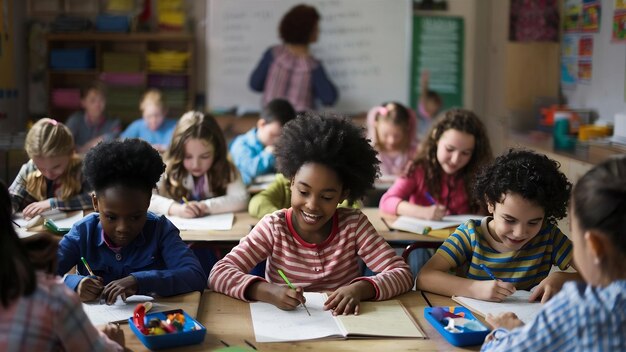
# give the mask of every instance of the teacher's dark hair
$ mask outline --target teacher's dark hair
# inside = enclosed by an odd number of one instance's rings
[[[309,44],[311,40],[312,36],[321,17],[315,7],[307,5],[301,4],[293,7],[284,15],[279,25],[279,31],[281,39],[286,43],[291,44]]]

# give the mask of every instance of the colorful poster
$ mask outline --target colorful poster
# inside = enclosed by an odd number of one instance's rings
[[[576,85],[578,77],[578,72],[577,74],[578,69],[577,62],[575,58],[561,58],[561,80],[562,86],[566,87]]]
[[[582,9],[581,24],[581,29],[585,32],[598,32],[600,23],[601,11],[601,6],[599,2],[592,3],[585,3]]]
[[[564,11],[563,28],[565,32],[576,32],[580,31],[581,21],[582,8],[582,4],[581,0],[565,0]]]
[[[626,0],[614,0],[614,10],[617,11],[622,10],[626,10]]]
[[[567,34],[563,36],[561,48],[561,55],[564,57],[576,57],[579,52],[578,46],[579,42],[579,39],[578,35],[572,34]]]
[[[586,84],[590,83],[592,76],[592,63],[590,59],[588,59],[580,58],[578,62],[578,83],[581,83]]]
[[[511,0],[509,15],[509,40],[522,42],[541,41],[552,41],[557,42],[559,35],[559,25],[560,21],[559,14],[559,6],[556,0]]]
[[[612,41],[626,41],[626,12],[616,12],[613,17],[612,34]]]
[[[591,58],[593,54],[593,37],[589,35],[585,36],[581,36],[578,43],[578,56],[591,59]]]

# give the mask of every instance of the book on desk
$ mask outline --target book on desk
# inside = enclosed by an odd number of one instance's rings
[[[483,218],[483,215],[468,214],[462,214],[460,215],[452,215],[444,216],[441,221],[419,219],[417,218],[406,216],[400,216],[389,226],[392,228],[398,230],[419,234],[426,234],[441,238],[447,238],[460,225],[471,219],[479,220]]]
[[[347,338],[385,337],[402,338],[426,338],[425,334],[398,300],[376,301],[366,301],[360,303],[359,315],[343,315],[333,316],[331,310],[323,311],[323,306],[328,296],[324,293],[305,292],[306,304],[311,316],[307,314],[302,305],[291,311],[284,311],[271,304],[262,302],[255,302],[250,304],[251,314],[255,336],[257,342],[276,342],[297,341],[334,338],[342,339]]]

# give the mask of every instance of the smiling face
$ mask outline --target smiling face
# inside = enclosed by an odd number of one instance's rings
[[[446,174],[453,175],[467,165],[471,158],[475,147],[475,138],[473,135],[453,129],[449,129],[442,133],[437,143],[437,160],[440,165]]]
[[[67,155],[62,156],[54,156],[48,157],[34,156],[32,159],[35,165],[45,178],[51,181],[54,181],[64,174],[70,162],[71,156]]]
[[[489,229],[490,233],[496,242],[494,249],[502,252],[519,250],[527,243],[538,234],[544,221],[545,213],[544,209],[540,206],[524,198],[520,195],[515,193],[508,193],[503,196],[502,201],[495,204],[488,204],[488,211],[493,214],[493,221],[489,222]]]
[[[379,143],[387,152],[400,151],[405,143],[405,132],[403,126],[397,125],[390,121],[378,121],[376,125],[377,136]]]
[[[164,109],[160,106],[152,103],[148,103],[143,106],[143,112],[142,116],[148,128],[152,131],[156,131],[162,124],[165,119],[165,113]]]
[[[342,184],[336,172],[324,165],[310,162],[302,165],[292,180],[291,187],[291,203],[293,214],[294,225],[299,234],[306,239],[315,236],[323,237],[329,235],[332,217],[336,210],[337,205],[345,199],[348,195],[343,190]]]
[[[123,247],[131,243],[141,232],[146,220],[148,207],[150,203],[151,193],[133,188],[121,186],[116,186],[105,189],[92,198],[95,211],[99,212],[103,230],[110,240],[117,246]]]
[[[195,177],[199,177],[206,174],[213,164],[214,159],[215,149],[213,145],[201,139],[192,138],[185,142],[185,152],[183,165],[186,170]]]

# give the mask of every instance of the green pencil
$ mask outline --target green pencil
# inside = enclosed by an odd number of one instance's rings
[[[95,275],[88,264],[85,258],[83,257],[81,257],[81,260],[88,271],[90,275],[95,277]]]
[[[286,276],[281,269],[278,269],[278,273],[290,288],[295,290],[296,288],[296,287],[292,285],[288,278]],[[311,315],[308,309],[304,303],[301,303],[310,317]]]

